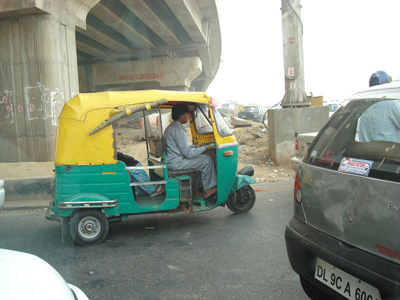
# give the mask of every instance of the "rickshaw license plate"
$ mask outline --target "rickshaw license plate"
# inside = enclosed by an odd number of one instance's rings
[[[314,277],[321,282],[345,297],[346,298],[352,300],[359,300],[363,299],[368,300],[381,300],[380,294],[378,289],[335,267],[319,258],[317,258],[316,265],[315,273]]]

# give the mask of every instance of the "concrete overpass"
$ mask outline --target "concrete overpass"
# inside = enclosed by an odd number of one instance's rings
[[[221,36],[217,0],[70,0],[66,1],[50,0],[0,0],[0,52],[1,56],[0,83],[0,162],[45,161],[53,160],[57,118],[64,103],[78,92],[117,90],[164,89],[205,91],[215,76],[219,67],[221,52]]]

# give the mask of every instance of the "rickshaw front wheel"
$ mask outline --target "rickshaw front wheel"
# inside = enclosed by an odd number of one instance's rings
[[[256,197],[255,193],[252,187],[248,185],[244,186],[238,190],[234,193],[230,194],[227,200],[226,204],[227,206],[232,212],[237,213],[244,213],[250,211],[253,207],[255,203]]]
[[[78,210],[72,217],[70,221],[70,231],[71,235],[75,242],[82,245],[90,245],[99,243],[103,241],[106,237],[108,233],[109,227],[109,223],[105,215],[101,211],[97,210]]]

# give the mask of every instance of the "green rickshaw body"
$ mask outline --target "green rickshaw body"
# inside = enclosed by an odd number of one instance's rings
[[[253,207],[255,200],[254,191],[249,185],[257,182],[252,177],[242,174],[237,174],[238,156],[238,144],[233,134],[215,108],[212,99],[202,92],[142,91],[132,92],[113,92],[86,94],[79,94],[66,103],[58,119],[55,165],[55,198],[50,205],[45,218],[52,220],[61,220],[64,234],[67,229],[75,241],[83,245],[100,243],[107,235],[109,221],[124,219],[130,215],[163,212],[200,212],[227,205],[234,213],[247,212]],[[165,164],[164,142],[162,127],[159,137],[148,137],[145,127],[145,139],[147,150],[147,162],[140,167],[132,167],[117,159],[117,154],[115,125],[117,121],[133,113],[143,113],[143,118],[147,118],[146,110],[157,109],[161,120],[161,110],[169,109],[178,104],[188,105],[190,112],[190,127],[193,144],[215,144],[215,150],[204,154],[212,156],[217,172],[217,195],[211,199],[205,199],[200,190],[195,187],[196,177],[192,175],[194,170],[181,170],[183,174],[175,175]],[[165,187],[165,194],[152,196],[135,193],[135,187],[144,183],[134,182],[130,172],[136,169],[147,170],[150,181],[148,184],[161,185]],[[160,142],[155,153],[152,147],[154,140]]]
[[[126,166],[123,162],[119,162],[115,165],[83,166],[56,166],[55,197],[57,200],[58,205],[54,207],[53,211],[61,217],[70,217],[75,210],[81,208],[86,208],[90,206],[93,208],[101,208],[109,216],[146,213],[156,211],[172,210],[178,207],[179,203],[179,187],[177,179],[170,179],[166,184],[166,195],[165,200],[161,206],[140,206],[136,203],[130,183],[130,179]],[[68,203],[68,207],[62,203]]]
[[[237,174],[238,156],[238,146],[236,141],[234,143],[226,145],[222,147],[217,147],[216,154],[216,159],[218,163],[217,167],[217,171],[225,175],[223,176],[217,176],[218,195],[217,200],[217,205],[223,205],[227,200],[230,194],[234,193],[242,187],[250,184],[257,183],[253,178],[247,175],[243,175]],[[227,152],[232,151],[232,155],[227,157],[223,154]]]

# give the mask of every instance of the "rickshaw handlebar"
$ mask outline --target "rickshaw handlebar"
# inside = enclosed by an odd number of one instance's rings
[[[89,132],[88,134],[89,136],[115,122],[126,116],[139,111],[145,110],[149,110],[152,108],[168,103],[167,99],[162,99],[157,101],[142,105],[132,108],[128,108],[121,112],[107,119],[102,123],[94,129]]]

